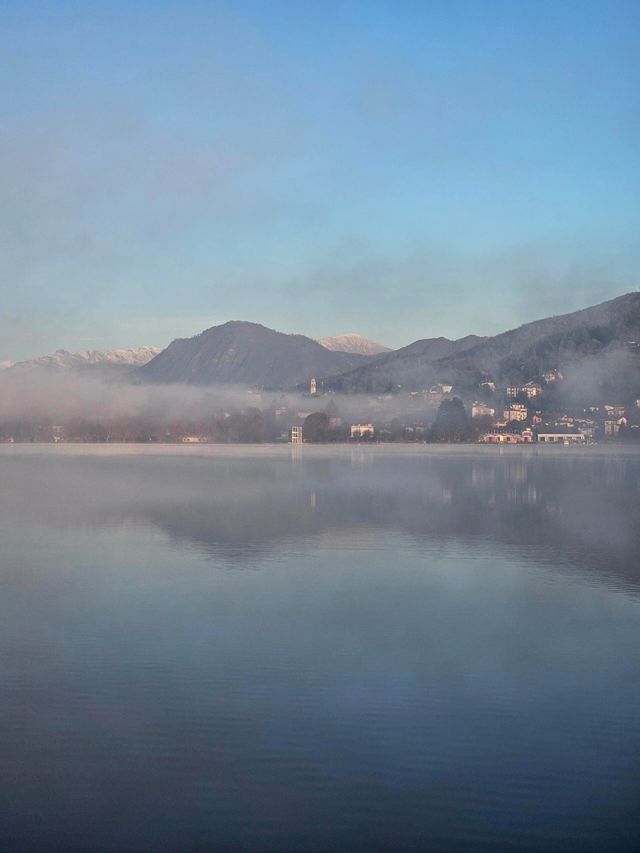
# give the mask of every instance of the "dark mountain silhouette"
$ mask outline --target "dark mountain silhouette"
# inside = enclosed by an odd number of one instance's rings
[[[452,382],[459,391],[475,389],[483,379],[490,378],[498,382],[520,382],[535,378],[543,372],[556,368],[583,382],[596,377],[621,388],[640,384],[640,293],[632,292],[596,306],[568,314],[535,321],[493,337],[479,338],[471,336],[453,342],[443,338],[422,340],[389,354],[380,356],[376,360],[328,381],[327,385],[335,390],[350,392],[391,392],[400,389],[424,389],[438,382]]]
[[[306,336],[284,334],[255,323],[231,321],[222,325],[211,328],[192,338],[175,340],[163,351],[137,372],[137,379],[148,382],[184,382],[194,384],[240,384],[272,389],[292,388],[315,377],[335,375],[369,360],[368,356],[331,351]]]
[[[472,347],[485,339],[474,335],[470,335],[458,340],[451,340],[444,337],[419,340],[409,345],[375,359],[335,378],[328,383],[333,390],[348,392],[369,392],[376,393],[388,391],[393,392],[402,387],[423,387],[423,378],[430,374],[433,363]]]

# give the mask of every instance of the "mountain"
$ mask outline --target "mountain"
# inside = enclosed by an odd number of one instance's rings
[[[103,372],[126,372],[134,368],[140,367],[148,362],[161,351],[158,347],[144,346],[138,348],[120,349],[105,351],[89,350],[72,353],[65,350],[57,350],[53,353],[41,356],[37,358],[13,363],[6,368],[9,373],[13,374],[20,372],[39,370],[53,370]]]
[[[328,350],[366,355],[376,355],[382,353],[391,352],[390,348],[369,340],[363,336],[353,332],[344,334],[316,339],[320,344]]]
[[[390,392],[400,388],[420,390],[439,382],[452,382],[460,392],[475,390],[485,377],[504,384],[528,381],[549,370],[559,369],[578,382],[594,384],[595,380],[618,392],[629,385],[638,386],[640,375],[640,293],[632,292],[601,304],[575,312],[532,322],[492,337],[480,338],[473,336],[454,341],[443,338],[421,340],[329,381],[327,385],[335,390],[351,392]]]
[[[367,356],[331,351],[306,336],[284,334],[258,324],[240,321],[232,321],[211,328],[192,338],[175,340],[163,351],[137,372],[137,379],[147,382],[185,382],[195,384],[241,384],[261,387],[267,389],[287,389],[308,381],[313,377],[326,377],[343,372],[367,360]]]
[[[397,391],[401,388],[422,389],[433,364],[439,360],[455,354],[466,349],[483,340],[479,336],[470,335],[458,340],[453,340],[443,337],[419,340],[407,346],[380,356],[370,362],[328,381],[328,385],[331,389],[342,392],[365,392],[376,393]]]
[[[458,381],[468,385],[480,374],[488,374],[502,382],[519,382],[534,378],[546,371],[556,368],[566,373],[584,372],[585,365],[596,371],[607,365],[612,369],[628,371],[640,366],[637,358],[640,353],[640,293],[632,292],[598,305],[567,314],[532,322],[485,340],[447,359],[446,367]]]

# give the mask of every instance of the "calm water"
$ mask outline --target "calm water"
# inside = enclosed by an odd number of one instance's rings
[[[2,446],[0,450],[0,724],[1,750],[0,848],[70,850],[240,850],[631,851],[640,839],[640,455],[564,449],[338,448],[107,448]]]

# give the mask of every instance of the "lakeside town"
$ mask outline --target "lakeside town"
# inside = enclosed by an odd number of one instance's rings
[[[553,398],[564,380],[562,372],[556,369],[543,373],[539,381],[532,380],[520,385],[511,385],[499,390],[493,380],[480,382],[481,399],[466,402],[457,395],[453,384],[444,382],[433,386],[428,390],[405,392],[404,402],[408,410],[404,418],[396,417],[390,420],[372,418],[365,422],[345,423],[332,400],[324,411],[295,413],[304,422],[290,425],[291,442],[342,440],[359,442],[372,441],[476,442],[486,444],[526,444],[535,442],[561,445],[592,444],[602,440],[640,440],[640,398],[634,399],[630,406],[617,403],[571,407],[554,403]],[[402,395],[380,395],[368,403],[371,409],[383,408],[385,403],[402,401]],[[309,397],[318,397],[316,380],[311,379]],[[285,407],[275,410],[280,417],[291,414]],[[424,407],[423,417],[409,417],[412,411],[416,414]]]
[[[607,441],[640,441],[640,397],[625,401],[567,402],[569,396],[563,392],[564,374],[555,368],[528,382],[500,387],[489,378],[479,383],[476,396],[458,392],[453,383],[443,382],[422,390],[405,390],[379,395],[343,395],[322,391],[321,383],[312,378],[305,394],[274,394],[258,389],[245,389],[246,405],[239,405],[237,396],[231,405],[206,412],[183,405],[179,416],[141,410],[126,413],[85,416],[76,414],[59,422],[43,415],[0,422],[0,441],[7,443],[42,442],[108,442],[201,444],[206,443],[270,443],[455,442],[508,445],[537,443],[568,445],[584,445]]]

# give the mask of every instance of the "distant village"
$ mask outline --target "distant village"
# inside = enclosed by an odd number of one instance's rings
[[[380,395],[343,395],[323,391],[316,379],[312,379],[305,394],[278,395],[255,389],[246,390],[246,405],[205,415],[185,413],[167,420],[145,414],[96,419],[76,417],[59,424],[45,418],[0,423],[0,440],[6,442],[150,442],[191,444],[216,443],[308,443],[457,442],[506,445],[539,443],[561,445],[583,445],[613,441],[640,441],[640,398],[624,403],[614,400],[589,406],[567,405],[560,390],[564,379],[561,370],[553,370],[522,384],[499,387],[490,378],[480,382],[474,399],[467,394],[457,394],[453,383],[443,382],[422,390],[402,390]]]
[[[297,412],[298,417],[304,422],[291,425],[291,442],[317,441],[318,426],[324,426],[326,431],[343,429],[343,438],[352,441],[471,441],[484,444],[520,444],[539,443],[569,445],[592,444],[598,441],[615,439],[640,440],[640,398],[634,400],[631,406],[613,402],[566,411],[564,406],[549,408],[549,389],[557,390],[564,378],[560,370],[544,372],[539,379],[500,388],[491,379],[480,382],[478,399],[465,402],[457,395],[453,383],[442,382],[426,390],[403,392],[408,411],[404,418],[395,417],[392,421],[372,417],[365,422],[349,423],[345,431],[342,417],[327,415],[326,422],[318,412]],[[403,400],[401,394],[379,396],[370,406],[374,410],[386,402]],[[422,409],[435,415],[431,421],[424,418],[410,418],[410,412]],[[317,382],[311,379],[309,398],[318,397]],[[311,427],[309,436],[305,435],[305,424]]]

